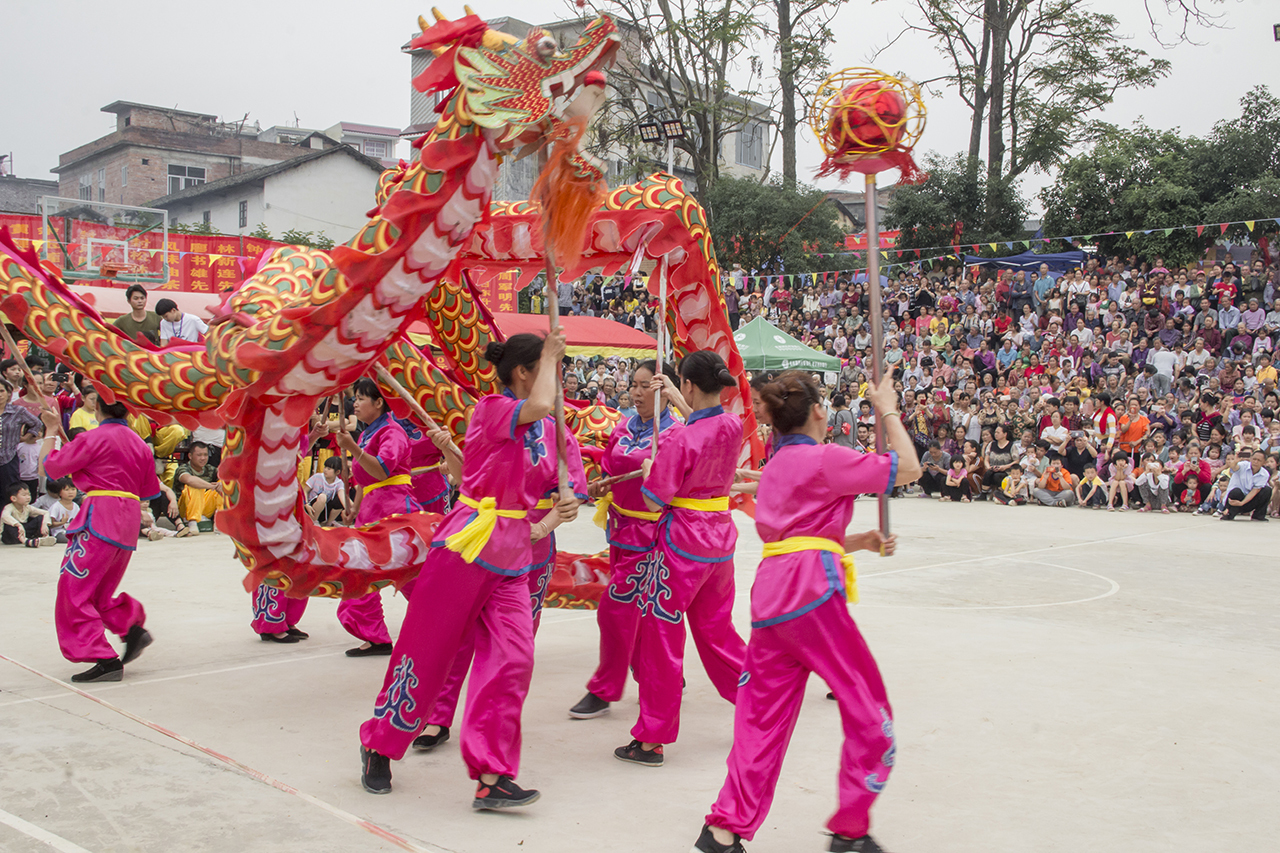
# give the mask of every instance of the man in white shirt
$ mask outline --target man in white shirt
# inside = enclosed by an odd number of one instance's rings
[[[173,300],[165,298],[158,301],[156,305],[156,313],[161,317],[160,328],[160,340],[162,346],[169,344],[171,340],[198,343],[201,336],[207,333],[208,327],[204,321],[194,315],[183,313]]]
[[[1265,466],[1266,454],[1260,449],[1253,452],[1249,459],[1240,461],[1230,480],[1227,490],[1227,506],[1221,517],[1222,521],[1231,521],[1236,515],[1251,514],[1254,521],[1267,521],[1266,512],[1272,493],[1269,483],[1269,473]]]

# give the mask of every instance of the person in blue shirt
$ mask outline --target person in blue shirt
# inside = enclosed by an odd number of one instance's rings
[[[1235,516],[1250,513],[1254,521],[1267,522],[1266,512],[1273,490],[1269,487],[1270,475],[1266,465],[1266,454],[1261,450],[1255,450],[1249,458],[1240,462],[1232,476],[1227,488],[1227,505],[1220,520],[1231,521]]]
[[[1050,275],[1048,265],[1041,264],[1038,276],[1034,284],[1033,292],[1036,311],[1042,316],[1045,312],[1048,295],[1055,285],[1055,279]]]

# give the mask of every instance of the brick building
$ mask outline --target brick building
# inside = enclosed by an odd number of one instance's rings
[[[193,186],[275,164],[309,152],[295,145],[258,140],[258,128],[217,121],[217,116],[116,100],[101,110],[118,116],[116,131],[61,155],[55,170],[59,184],[57,196],[138,206]]]
[[[22,178],[12,175],[0,174],[0,212],[27,214],[37,214],[37,201],[39,197],[57,195],[58,185],[56,181]]]

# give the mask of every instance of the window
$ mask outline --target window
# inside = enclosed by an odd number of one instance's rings
[[[100,168],[97,175],[98,185],[98,201],[105,202],[105,168]]]
[[[247,227],[248,213],[248,203],[246,199],[239,202],[239,227],[243,228]]]
[[[92,200],[92,175],[82,175],[79,179],[78,197],[83,200]]]
[[[204,224],[206,225],[210,224],[211,220],[211,210],[205,210],[202,214],[202,219]]]
[[[147,158],[142,158],[141,163],[143,166],[149,165],[149,159]]]
[[[754,169],[763,169],[763,163],[764,125],[758,122],[748,122],[737,133],[736,163]]]
[[[121,173],[121,187],[126,188],[128,184],[128,169],[127,165],[123,165],[125,166],[121,166],[120,175]]]
[[[387,143],[383,141],[365,140],[363,144],[363,151],[367,156],[375,158],[387,158]]]
[[[168,193],[172,194],[187,188],[200,185],[206,183],[206,170],[202,167],[168,165]]]

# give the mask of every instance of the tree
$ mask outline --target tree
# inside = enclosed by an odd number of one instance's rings
[[[1057,165],[1086,135],[1091,115],[1110,104],[1119,88],[1147,88],[1169,73],[1170,63],[1125,44],[1117,17],[1094,10],[1091,0],[914,0],[920,17],[907,28],[928,35],[953,68],[937,80],[954,85],[971,113],[967,168],[976,172],[986,142],[986,216],[999,217],[995,201],[1010,183],[1029,170],[1041,171]]]
[[[807,93],[816,88],[830,66],[825,47],[835,39],[829,25],[845,0],[770,0],[770,16],[777,23],[772,35],[776,38],[779,56],[778,78],[781,103],[779,133],[782,145],[782,187],[794,191],[797,185],[796,140],[800,119],[797,115],[797,100],[802,106],[807,104]]]
[[[1100,124],[1092,145],[1063,165],[1054,184],[1040,193],[1046,211],[1044,225],[1047,232],[1059,234],[1091,234],[1114,231],[1122,233],[1097,239],[1101,249],[1108,254],[1162,255],[1167,261],[1184,262],[1200,256],[1221,231],[1170,230],[1183,226],[1232,221],[1270,219],[1280,210],[1280,101],[1264,86],[1257,86],[1241,99],[1239,117],[1218,122],[1207,139],[1182,136],[1178,130],[1155,131],[1138,122],[1131,130]],[[1246,225],[1233,226],[1236,236],[1249,233]]]
[[[788,273],[830,269],[830,261],[816,255],[832,251],[844,236],[837,223],[835,203],[825,200],[826,192],[801,184],[794,190],[785,189],[779,176],[764,183],[745,178],[722,177],[704,196],[703,203],[718,211],[711,219],[711,234],[721,265],[727,269],[737,262],[746,270],[777,269],[776,261],[781,258]]]
[[[971,168],[966,154],[960,153],[948,159],[932,153],[926,157],[925,168],[929,175],[928,181],[918,185],[905,185],[896,189],[889,203],[885,219],[885,228],[902,230],[897,245],[903,249],[946,246],[962,242],[976,244],[1026,239],[1023,226],[1028,206],[1011,182],[1001,182],[992,207],[984,170]]]
[[[604,108],[613,119],[595,142],[600,149],[618,142],[635,154],[643,151],[636,126],[664,113],[688,117],[686,137],[674,144],[689,159],[701,194],[711,189],[719,177],[719,155],[725,138],[755,118],[750,105],[763,69],[758,59],[751,59],[748,85],[738,88],[729,80],[744,51],[762,31],[752,0],[600,0],[595,10],[615,16],[632,53],[609,73],[615,94]]]

